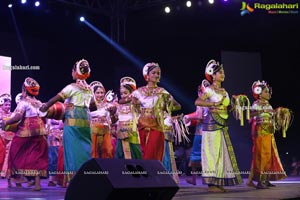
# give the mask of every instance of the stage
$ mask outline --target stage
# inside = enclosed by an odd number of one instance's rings
[[[180,179],[179,188],[180,188],[173,198],[173,200],[178,200],[213,199],[279,199],[300,199],[300,176],[293,176],[289,177],[282,181],[271,182],[277,186],[269,189],[260,189],[260,190],[250,187],[246,186],[246,179],[244,179],[244,184],[238,186],[232,187],[226,187],[229,191],[226,193],[208,193],[207,186],[201,184],[201,177],[198,177],[197,183],[196,187],[185,182],[185,178],[183,175]],[[19,199],[52,200],[59,200],[64,199],[66,189],[59,186],[51,187],[47,186],[48,182],[47,178],[42,180],[42,187],[41,191],[33,191],[32,188],[28,187],[24,184],[23,188],[7,188],[7,183],[6,179],[0,179],[0,200],[5,199]],[[86,199],[91,199],[88,195]]]

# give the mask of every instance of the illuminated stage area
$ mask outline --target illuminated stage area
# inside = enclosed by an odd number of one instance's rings
[[[186,183],[184,177],[180,177],[179,190],[172,199],[175,200],[184,200],[207,199],[273,199],[300,199],[300,176],[291,176],[282,181],[271,182],[277,186],[269,189],[257,189],[250,187],[246,186],[245,182],[248,180],[244,179],[244,184],[238,186],[232,187],[225,187],[229,191],[225,193],[209,193],[207,190],[207,186],[201,185],[201,177],[198,177],[197,181],[198,185],[194,186]],[[24,183],[24,188],[7,188],[7,181],[1,178],[0,183],[0,199],[24,199],[47,200],[63,200],[66,192],[66,188],[62,188],[58,186],[52,187],[47,186],[48,182],[46,179],[42,180],[42,190],[37,192],[28,187]],[[91,200],[91,198],[88,194],[86,197]],[[95,199],[101,199],[100,197]]]

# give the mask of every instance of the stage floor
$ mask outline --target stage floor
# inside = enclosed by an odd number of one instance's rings
[[[191,185],[186,183],[185,177],[180,177],[180,181],[179,186],[180,188],[173,198],[173,200],[183,200],[208,199],[206,200],[217,199],[219,200],[224,199],[271,199],[300,199],[300,177],[291,176],[282,181],[271,182],[277,186],[269,189],[258,190],[254,188],[245,185],[247,179],[244,179],[244,184],[238,186],[232,187],[224,187],[229,190],[227,193],[208,193],[207,186],[201,184],[201,177],[198,177],[197,184],[196,186]],[[66,188],[62,188],[58,186],[54,187],[47,187],[48,180],[43,178],[42,183],[42,190],[37,192],[28,187],[24,184],[23,188],[7,188],[7,183],[6,179],[0,179],[0,200],[16,199],[20,199],[51,200],[60,200],[64,199]]]

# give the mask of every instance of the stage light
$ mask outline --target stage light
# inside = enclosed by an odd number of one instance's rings
[[[12,8],[13,5],[12,4],[8,4],[8,8]]]
[[[192,6],[192,2],[190,1],[186,1],[186,5],[187,7],[191,7]]]
[[[84,17],[80,17],[80,21],[82,22],[86,20],[85,19]]]
[[[170,13],[171,10],[170,7],[166,6],[165,9],[165,13]]]
[[[21,3],[24,4],[28,1],[25,0],[21,0]]]
[[[212,4],[214,3],[214,0],[208,0],[209,3]]]
[[[35,4],[36,7],[40,6],[40,2],[38,1],[36,1]]]

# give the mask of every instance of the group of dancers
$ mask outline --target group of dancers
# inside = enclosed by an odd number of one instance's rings
[[[282,129],[285,134],[291,120],[291,111],[286,108],[273,109],[269,102],[272,92],[270,86],[264,81],[256,81],[252,86],[252,91],[256,101],[250,107],[248,98],[244,95],[234,95],[230,97],[222,84],[225,79],[225,72],[222,64],[213,60],[209,61],[205,69],[205,79],[199,87],[198,97],[195,101],[196,112],[183,116],[173,116],[172,113],[181,109],[181,105],[165,88],[158,86],[161,76],[161,69],[158,63],[147,63],[143,69],[143,75],[146,82],[145,86],[138,87],[133,77],[125,76],[120,79],[119,98],[111,90],[107,91],[100,81],[92,81],[89,85],[86,80],[90,77],[91,69],[88,61],[83,59],[76,62],[72,70],[72,76],[75,82],[66,86],[52,98],[44,103],[37,99],[40,87],[39,83],[31,77],[25,79],[22,88],[22,93],[14,111],[10,111],[11,96],[7,94],[0,95],[0,124],[3,130],[1,131],[0,162],[1,176],[8,178],[8,186],[12,187],[11,178],[19,187],[24,182],[34,186],[35,191],[41,191],[40,177],[50,177],[48,186],[56,186],[55,180],[59,184],[66,187],[76,173],[85,162],[92,158],[115,159],[135,159],[158,160],[172,176],[175,182],[179,183],[173,147],[174,140],[184,136],[186,130],[183,126],[187,126],[192,121],[196,121],[197,126],[190,158],[192,169],[201,168],[203,184],[208,185],[209,192],[228,192],[222,187],[236,185],[242,183],[233,147],[230,140],[227,121],[229,116],[229,107],[233,108],[235,116],[241,120],[246,100],[250,113],[248,118],[252,124],[253,154],[251,169],[247,185],[262,189],[275,186],[269,182],[287,177],[285,173],[279,158],[274,136],[275,130]],[[196,172],[187,182],[196,185]],[[252,181],[258,181],[256,186]]]

